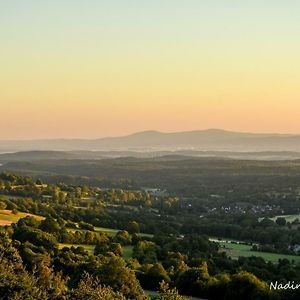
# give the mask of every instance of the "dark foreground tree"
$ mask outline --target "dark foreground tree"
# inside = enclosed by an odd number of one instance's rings
[[[101,285],[101,284],[98,278],[94,278],[86,272],[83,276],[83,277],[79,283],[78,287],[71,292],[70,299],[83,300],[125,300],[125,297],[119,292],[114,292],[112,288]]]
[[[96,271],[94,275],[97,276],[102,284],[112,287],[114,291],[120,292],[128,299],[133,299],[137,300],[148,299],[136,278],[134,271],[127,267],[125,262],[122,258],[111,253],[111,256],[103,256],[101,260],[99,268]]]

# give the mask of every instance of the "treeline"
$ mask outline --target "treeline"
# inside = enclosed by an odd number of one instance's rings
[[[260,240],[273,245],[278,250],[287,251],[290,246],[299,242],[299,228],[290,228],[281,220],[274,222],[268,219],[260,221],[252,215],[244,214],[229,215],[216,213],[202,218],[197,212],[177,209],[182,205],[180,197],[154,197],[142,191],[68,185],[64,183],[50,185],[24,177],[6,173],[1,175],[1,191],[4,196],[0,202],[1,208],[32,213],[44,216],[43,220],[38,221],[33,217],[22,218],[14,225],[1,228],[0,260],[3,256],[3,262],[0,266],[0,295],[6,295],[6,299],[26,299],[24,295],[34,295],[30,299],[37,299],[35,293],[40,293],[46,299],[71,299],[77,295],[83,295],[81,299],[103,299],[103,293],[108,293],[107,299],[145,299],[144,289],[157,290],[161,285],[162,293],[158,299],[169,299],[173,294],[179,299],[175,288],[182,294],[210,299],[288,299],[299,299],[299,290],[287,291],[271,291],[268,286],[271,281],[277,281],[285,283],[289,281],[300,282],[300,266],[286,260],[281,260],[274,264],[255,257],[232,259],[221,250],[218,244],[209,240],[208,235],[224,237],[240,238],[251,241]],[[94,226],[112,227],[120,230],[113,238],[95,230]],[[127,246],[133,247],[132,257],[124,261],[122,256]],[[76,248],[78,244],[95,245],[94,253],[90,254],[81,246]],[[12,197],[19,193],[34,193],[34,197]],[[75,244],[60,250],[59,243]],[[146,235],[141,233],[150,233],[155,235]]]
[[[5,295],[0,299],[38,299],[38,294],[43,299],[71,299],[76,295],[77,299],[120,299],[147,299],[142,288],[156,290],[161,285],[175,287],[183,294],[204,297],[208,299],[297,299],[298,294],[296,290],[291,294],[287,291],[280,292],[270,291],[268,284],[254,274],[260,272],[261,277],[270,277],[277,280],[287,272],[292,280],[298,280],[299,272],[286,261],[282,261],[276,266],[266,263],[262,260],[251,258],[247,258],[236,261],[229,260],[224,254],[218,253],[218,246],[203,236],[188,236],[180,240],[176,238],[161,236],[145,239],[134,234],[130,236],[127,231],[120,232],[113,238],[102,239],[96,246],[94,255],[89,254],[81,247],[64,248],[59,250],[52,220],[35,221],[33,217],[28,217],[19,220],[17,224],[11,228],[3,228],[0,237],[0,255],[1,259],[0,274],[0,295]],[[134,244],[133,257],[126,262],[121,257],[122,245]],[[181,299],[176,291],[165,288],[156,299]],[[108,298],[102,298],[106,292]]]
[[[258,243],[262,245],[253,250],[266,250],[270,252],[290,254],[295,254],[294,249],[296,245],[300,244],[300,229],[296,221],[292,224],[279,217],[276,222],[268,218],[260,220],[256,214],[239,212],[228,214],[219,210],[212,213],[207,213],[207,208],[191,201],[183,200],[177,197],[155,197],[144,191],[136,190],[112,189],[102,189],[98,187],[77,186],[61,183],[54,185],[43,185],[41,181],[33,182],[31,178],[3,172],[0,176],[0,192],[5,195],[24,197],[29,194],[33,196],[32,198],[9,198],[1,202],[7,209],[33,213],[45,216],[49,215],[56,219],[60,218],[74,222],[83,222],[98,226],[127,230],[131,230],[129,225],[130,221],[138,221],[140,232],[160,234],[170,234],[177,236],[192,233],[199,233],[211,236],[242,240],[251,243]],[[297,206],[299,201],[292,202]]]
[[[32,172],[41,175],[47,172],[49,176],[42,175],[45,180],[50,180],[54,183],[62,181],[78,185],[90,185],[111,187],[132,188],[138,189],[143,186],[152,186],[170,190],[181,196],[208,196],[212,193],[221,193],[229,187],[235,190],[243,188],[245,196],[258,189],[267,191],[271,189],[280,190],[299,187],[300,174],[299,169],[299,160],[291,161],[265,161],[226,159],[211,157],[206,158],[168,156],[152,158],[123,158],[96,160],[44,160],[24,162],[13,162],[4,164],[6,169]]]

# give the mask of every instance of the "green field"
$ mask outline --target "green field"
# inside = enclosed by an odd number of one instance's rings
[[[278,218],[285,218],[286,222],[290,222],[291,223],[297,219],[300,221],[300,214],[291,214],[289,215],[278,215],[271,218],[269,219],[272,220],[275,222]],[[259,222],[265,218],[261,217],[259,218],[258,219]]]
[[[94,227],[95,231],[99,231],[105,233],[110,236],[115,236],[117,232],[121,231],[117,229],[108,228],[100,227]]]
[[[59,244],[58,248],[61,249],[65,247],[70,248],[73,246],[76,248],[77,247],[82,247],[87,251],[88,251],[89,254],[93,254],[94,253],[95,245],[91,245],[77,244],[71,244],[59,243]]]
[[[61,249],[65,247],[69,248],[73,246],[76,248],[77,247],[83,247],[90,255],[94,254],[95,245],[76,244],[73,244],[59,243],[58,248]],[[128,259],[132,257],[133,246],[123,246],[123,255],[122,255],[124,259]]]
[[[225,241],[220,241],[222,242],[217,242],[221,245],[220,251],[225,251],[228,255],[234,259],[236,259],[239,257],[249,257],[254,256],[261,257],[267,261],[276,262],[280,259],[287,259],[292,262],[299,263],[300,263],[300,256],[292,255],[281,254],[264,252],[256,251],[252,251],[250,250],[252,246],[241,244],[230,243]]]
[[[293,214],[291,215],[279,215],[272,218],[271,219],[271,220],[276,221],[277,218],[282,217],[280,218],[285,218],[287,222],[293,223],[292,222],[297,219],[300,220],[300,214]]]
[[[209,239],[219,243],[221,247],[220,251],[224,251],[231,257],[236,259],[241,256],[244,257],[256,256],[264,258],[267,261],[278,262],[278,259],[284,259],[284,258],[296,263],[300,263],[300,256],[280,254],[264,252],[255,251],[251,251],[251,246],[237,243],[230,243],[230,241],[225,239],[219,240],[216,238]],[[21,218],[28,216],[32,216],[39,220],[45,219],[43,217],[39,216],[28,213],[18,212],[17,214],[13,214],[10,210],[0,210],[0,226],[10,225],[17,222]],[[109,228],[99,227],[95,227],[95,231],[103,232],[110,236],[114,236],[120,230]],[[59,244],[59,248],[75,246],[81,246],[87,250],[91,254],[93,254],[95,246],[93,245],[86,245],[64,244]],[[123,249],[123,255],[124,259],[129,259],[132,255],[133,246],[124,246]],[[287,215],[282,217],[287,217],[287,221],[291,222],[295,219],[300,217],[299,213],[298,215]],[[154,235],[141,233],[138,235],[152,238]],[[74,231],[82,230],[84,229],[68,229]]]
[[[40,216],[39,216],[28,213],[18,212],[17,214],[13,214],[11,210],[0,210],[0,226],[11,225],[12,223],[16,223],[18,220],[27,216],[31,216],[35,217],[38,220],[42,220],[45,218]]]
[[[103,232],[110,236],[115,236],[117,232],[121,231],[119,230],[121,229],[116,229],[100,227],[94,227],[95,231],[98,231]],[[140,233],[138,235],[143,237],[147,237],[152,238],[153,236],[152,234]]]
[[[7,200],[12,199],[19,199],[23,197],[16,196],[6,195],[2,195],[1,193],[0,198],[0,200],[3,199]]]
[[[211,241],[220,243],[223,242],[227,243],[232,241],[238,243],[243,243],[243,241],[235,239],[229,238],[222,238],[214,237],[210,236],[209,239]]]
[[[94,230],[97,232],[102,232],[108,235],[109,236],[113,237],[115,236],[117,232],[121,231],[121,229],[112,229],[112,228],[96,227],[95,225]],[[77,231],[87,231],[86,229],[76,228],[69,228],[66,230],[74,232]],[[154,236],[152,234],[140,233],[137,235],[145,237],[149,237],[150,238]]]

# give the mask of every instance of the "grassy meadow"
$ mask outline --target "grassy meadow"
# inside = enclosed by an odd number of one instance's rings
[[[58,248],[61,249],[66,248],[64,247],[71,248],[73,245],[76,249],[76,247],[83,247],[89,254],[93,254],[94,253],[95,245],[91,245],[77,244],[73,244],[59,243]]]
[[[82,247],[90,254],[94,254],[95,245],[76,244],[73,244],[59,243],[59,249],[61,249],[65,247],[69,247],[68,248],[72,247],[72,246],[76,248],[77,247]],[[133,246],[123,246],[123,253],[122,255],[124,259],[128,259],[132,257]]]
[[[100,227],[94,227],[95,231],[100,231],[105,233],[110,236],[115,236],[117,232],[121,231],[119,230],[121,229],[116,229]],[[143,237],[147,237],[152,238],[153,236],[152,234],[140,233],[138,235]]]
[[[272,218],[271,219],[271,220],[275,221],[278,219],[276,218],[282,217],[280,218],[285,218],[286,221],[291,223],[295,221],[296,219],[300,220],[300,214],[292,214],[290,215],[279,215]]]
[[[231,243],[230,240],[222,239],[221,241],[214,238],[209,239],[219,243],[221,247],[220,251],[225,251],[228,255],[234,259],[236,259],[239,257],[247,257],[254,256],[261,257],[267,261],[276,262],[280,259],[287,259],[292,262],[300,263],[300,256],[272,253],[256,251],[251,251],[251,245],[240,244],[237,240],[235,243]],[[45,219],[44,217],[28,213],[20,212],[14,213],[10,210],[6,210],[2,209],[0,212],[0,226],[8,226],[16,222],[21,218],[28,216],[32,216],[39,220]],[[59,246],[60,249],[64,247],[78,246],[82,246],[89,254],[93,254],[94,252],[95,245],[71,244],[64,244],[60,243]],[[109,228],[99,227],[95,227],[95,231],[103,232],[110,236],[114,236],[120,230]],[[123,249],[123,255],[124,259],[132,258],[132,246],[124,246]],[[287,220],[291,222],[295,219],[300,217],[300,215],[288,215],[284,216]],[[140,233],[139,236],[150,237],[154,236],[150,234]],[[84,230],[82,229],[68,229],[73,231],[80,230]]]
[[[18,220],[27,216],[32,216],[36,218],[38,220],[43,220],[44,218],[45,217],[35,215],[33,214],[21,212],[17,212],[15,215],[11,210],[2,210],[4,209],[0,210],[0,226],[3,226],[10,225],[13,223],[19,222],[18,221]]]
[[[243,244],[233,243],[228,242],[224,241],[219,241],[220,247],[221,245],[220,251],[225,251],[228,255],[234,259],[238,259],[240,257],[249,257],[254,256],[261,257],[267,261],[275,262],[276,263],[280,259],[287,259],[292,262],[299,263],[300,263],[300,256],[294,255],[290,255],[273,253],[256,251],[251,251],[252,246]]]

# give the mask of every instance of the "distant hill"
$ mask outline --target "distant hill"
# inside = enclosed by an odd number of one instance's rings
[[[249,152],[227,151],[211,151],[189,150],[141,151],[89,151],[85,150],[81,151],[64,151],[34,150],[32,151],[25,151],[10,153],[4,153],[0,154],[0,165],[10,162],[21,162],[53,160],[100,160],[110,158],[158,158],[160,157],[164,159],[170,158],[175,159],[185,159],[189,157],[196,157],[203,158],[207,157],[224,158],[244,160],[244,159],[251,160],[291,160],[300,159],[300,152],[282,151],[269,151]]]
[[[282,134],[263,134],[234,132],[216,129],[207,129],[209,130],[188,131],[184,132],[166,133],[155,131],[146,131],[120,137],[111,137],[91,140],[85,139],[65,139],[21,141],[0,141],[0,152],[9,152],[35,150],[78,151],[88,150],[99,151],[109,151],[113,150],[120,151],[165,151],[184,150],[211,151],[233,151],[242,152],[271,151],[293,151],[300,152],[300,135]]]
[[[287,190],[291,188],[299,188],[300,176],[300,160],[278,161],[251,160],[245,159],[238,160],[226,158],[206,157],[188,157],[172,155],[159,157],[149,158],[139,158],[129,157],[102,159],[95,160],[73,159],[61,160],[63,159],[51,160],[15,161],[5,162],[0,168],[0,172],[5,171],[29,175],[35,178],[39,178],[44,182],[52,183],[63,182],[70,184],[87,185],[102,187],[111,187],[133,189],[139,189],[143,187],[167,189],[177,195],[187,195],[192,197],[215,194],[230,190],[239,191],[240,185],[257,199],[257,187],[266,191],[279,190]]]

